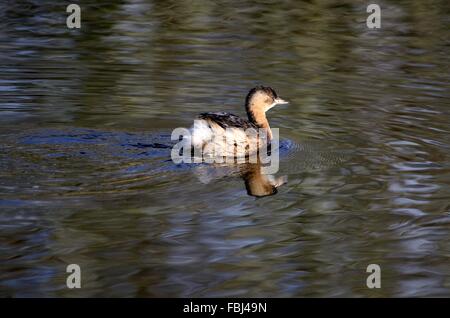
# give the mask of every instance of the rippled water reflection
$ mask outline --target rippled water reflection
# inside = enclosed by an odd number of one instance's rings
[[[365,28],[366,4],[343,1],[232,3],[127,0],[98,4],[82,2],[82,30],[68,30],[65,26],[65,6],[58,1],[29,1],[17,2],[6,1],[0,4],[0,256],[0,296],[428,296],[450,296],[450,234],[449,57],[449,8],[446,1],[378,1],[382,9],[382,28],[376,31]],[[226,110],[243,115],[243,100],[249,88],[261,83],[272,86],[292,104],[269,112],[271,126],[280,128],[283,146],[280,174],[289,178],[276,195],[260,198],[248,196],[243,178],[234,172],[202,166],[174,165],[169,158],[168,138],[173,128],[188,126],[198,112]],[[65,285],[67,263],[81,264],[83,289],[69,291]],[[365,286],[367,264],[378,263],[382,269],[382,289],[370,290]]]

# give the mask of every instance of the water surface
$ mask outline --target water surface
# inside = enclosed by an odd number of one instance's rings
[[[58,0],[1,2],[0,12],[0,296],[116,296],[120,297],[203,296],[281,297],[336,296],[450,296],[450,191],[449,16],[448,1],[377,1],[382,9],[382,29],[372,31],[366,27],[366,3],[351,1],[260,1],[251,3],[228,1],[109,1],[106,5],[82,0],[82,29],[70,30],[65,27],[65,5]],[[177,127],[188,127],[198,112],[226,110],[244,116],[243,101],[248,90],[257,84],[271,85],[291,105],[270,110],[270,126],[280,128],[282,143],[280,174],[289,179],[274,195],[258,198],[250,196],[239,173],[199,165],[173,164],[170,159],[170,132]],[[82,267],[82,289],[66,289],[66,265],[75,263]],[[382,289],[373,290],[366,288],[366,267],[374,262],[382,268]]]

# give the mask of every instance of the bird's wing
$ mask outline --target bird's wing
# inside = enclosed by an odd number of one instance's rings
[[[233,114],[225,112],[209,112],[207,113],[201,113],[198,118],[201,119],[210,120],[216,123],[224,129],[237,127],[246,129],[251,128],[257,128],[256,126],[247,120]]]

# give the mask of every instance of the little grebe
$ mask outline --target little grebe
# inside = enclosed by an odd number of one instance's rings
[[[278,97],[277,93],[271,87],[257,86],[249,91],[245,101],[245,106],[248,118],[248,120],[227,112],[212,112],[202,113],[197,117],[191,130],[191,143],[194,148],[202,148],[204,154],[213,151],[218,152],[222,155],[229,156],[239,156],[246,155],[257,150],[260,144],[258,142],[261,137],[257,134],[251,134],[245,133],[251,130],[258,132],[261,128],[267,133],[266,139],[269,144],[272,139],[273,135],[266,116],[266,112],[277,104],[287,104],[288,102]]]

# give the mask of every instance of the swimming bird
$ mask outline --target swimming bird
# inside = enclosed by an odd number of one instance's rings
[[[259,149],[261,136],[256,132],[265,131],[267,135],[266,138],[268,144],[272,140],[273,136],[268,120],[266,116],[266,112],[275,106],[281,104],[287,104],[288,102],[280,98],[272,87],[257,86],[251,89],[247,95],[245,101],[245,108],[248,120],[231,113],[225,112],[211,112],[201,113],[194,122],[194,124],[191,128],[191,143],[194,148],[201,148],[204,154],[211,156],[211,152],[224,156],[235,156],[233,157],[245,156]]]

